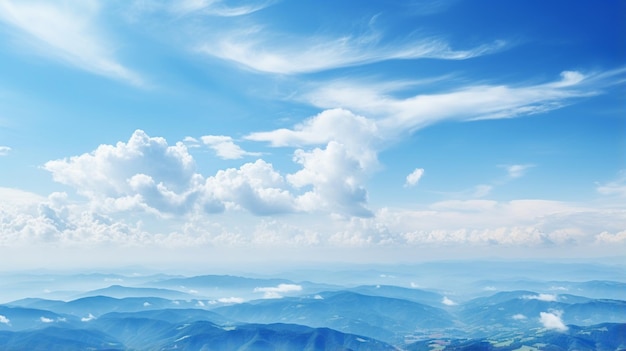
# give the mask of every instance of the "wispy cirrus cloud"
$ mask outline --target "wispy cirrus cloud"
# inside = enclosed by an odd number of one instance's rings
[[[114,47],[106,38],[102,30],[97,23],[97,18],[101,4],[93,0],[56,2],[42,1],[22,1],[0,0],[0,21],[16,29],[21,43],[26,42],[39,53],[61,61],[86,71],[139,86],[145,84],[139,75],[123,65],[115,58]]]
[[[572,99],[585,97],[596,94],[604,82],[598,82],[594,76],[587,77],[578,72],[565,71],[561,73],[561,79],[547,83],[523,86],[491,85],[486,84],[465,86],[446,92],[414,95],[407,97],[397,97],[397,89],[407,84],[377,83],[338,81],[316,87],[303,95],[301,99],[319,108],[332,108],[340,106],[355,112],[377,119],[377,125],[380,130],[396,134],[401,131],[414,131],[443,120],[473,121],[471,120],[510,118],[541,113],[560,108],[570,103]]]
[[[448,60],[462,60],[493,53],[501,50],[507,45],[505,41],[497,41],[465,50],[454,49],[444,40],[437,38],[429,38],[397,43],[382,43],[382,34],[373,30],[365,34],[330,37],[310,36],[295,37],[282,34],[269,33],[261,27],[253,27],[244,31],[234,31],[213,39],[208,43],[198,45],[197,51],[242,65],[250,69],[261,72],[283,74],[297,74],[315,72],[382,61],[430,58]]]
[[[184,13],[182,14],[197,13],[207,15],[226,17],[231,17],[247,15],[263,9],[277,2],[277,0],[258,1],[254,2],[253,1],[236,4],[232,4],[232,1],[224,0],[185,0],[172,3],[171,8],[175,13]]]
[[[527,171],[531,168],[536,166],[529,164],[517,164],[513,165],[505,166],[504,167],[507,171],[509,177],[512,178],[519,178],[525,175]]]
[[[622,197],[626,197],[626,171],[621,171],[619,176],[615,179],[611,181],[603,183],[599,183],[596,188],[597,192],[603,195],[611,196],[612,195]]]

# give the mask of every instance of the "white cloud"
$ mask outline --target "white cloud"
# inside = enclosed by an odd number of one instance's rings
[[[333,141],[343,144],[350,156],[358,160],[361,168],[368,168],[376,165],[376,157],[375,150],[377,145],[381,143],[382,139],[376,123],[372,120],[355,114],[345,109],[336,108],[334,109],[326,110],[296,125],[291,129],[279,129],[267,132],[257,132],[249,134],[245,139],[256,141],[265,141],[276,147],[290,146],[295,147],[301,147],[309,145],[325,145]]]
[[[522,164],[518,164],[514,165],[506,166],[506,169],[510,178],[517,178],[522,177],[526,173],[528,169],[529,169],[535,166],[534,165],[526,164],[520,165]]]
[[[621,197],[626,197],[626,171],[622,171],[617,179],[606,183],[598,184],[596,189],[600,194],[605,195],[613,195]]]
[[[40,320],[43,323],[53,323],[54,321],[54,319],[49,318],[42,316],[41,315]]]
[[[172,12],[185,14],[196,13],[206,15],[228,17],[241,16],[253,13],[263,9],[277,1],[275,0],[260,1],[244,3],[238,6],[229,6],[229,1],[221,0],[185,0],[176,2],[171,5]]]
[[[420,168],[416,168],[415,170],[406,177],[405,187],[412,187],[416,185],[424,174],[424,169]]]
[[[95,151],[66,159],[49,161],[43,167],[51,173],[55,181],[74,187],[79,193],[93,200],[93,204],[116,211],[145,210],[153,209],[167,213],[181,213],[189,210],[199,195],[199,189],[202,185],[202,177],[195,173],[195,162],[182,142],[170,147],[163,138],[151,138],[144,131],[136,130],[127,143],[119,142],[115,145],[100,145]]]
[[[540,312],[540,321],[544,327],[544,328],[553,330],[562,331],[567,331],[568,327],[564,324],[561,318],[562,314],[562,311],[551,311],[549,312]]]
[[[264,293],[264,298],[267,299],[282,298],[284,294],[289,293],[298,292],[302,290],[302,286],[295,284],[280,284],[275,287],[258,287],[254,289],[254,292],[260,292]]]
[[[96,319],[96,318],[93,314],[89,313],[87,317],[85,317],[81,318],[81,321],[84,322],[89,322]]]
[[[525,320],[528,318],[525,315],[521,314],[516,314],[511,317],[515,320]]]
[[[328,210],[347,215],[367,217],[373,215],[367,207],[367,192],[364,186],[364,170],[360,165],[359,160],[351,155],[346,146],[337,142],[330,141],[325,149],[316,148],[311,151],[296,150],[294,160],[301,165],[302,169],[292,174],[287,175],[287,180],[297,188],[312,186],[312,190],[306,192],[297,198],[298,208],[308,211]]]
[[[0,323],[5,324],[10,324],[10,319],[3,315],[0,315]]]
[[[304,211],[328,211],[357,216],[371,216],[371,212],[367,207],[367,193],[364,185],[365,177],[377,167],[377,146],[380,141],[376,124],[371,120],[342,109],[335,109],[325,111],[307,120],[291,129],[280,129],[268,132],[253,133],[245,137],[250,140],[267,141],[274,147],[286,146],[326,145],[325,149],[318,147],[311,149],[298,148],[294,153],[294,161],[301,165],[302,169],[286,176],[290,184],[299,189],[313,188],[296,198],[297,209]]]
[[[624,230],[619,232],[613,233],[607,232],[609,231],[604,231],[596,236],[596,242],[600,243],[615,244],[622,244],[626,243],[626,230]]]
[[[205,188],[208,193],[235,208],[244,208],[257,215],[268,215],[278,213],[292,212],[294,208],[294,200],[287,188],[283,176],[276,172],[271,164],[259,159],[253,163],[246,163],[238,169],[219,170],[215,176],[207,178]]]
[[[555,302],[558,300],[558,296],[553,294],[540,294],[536,295],[527,295],[523,296],[524,299],[537,300],[548,302]]]
[[[221,303],[228,304],[239,304],[244,302],[246,301],[242,298],[236,297],[229,297],[225,298],[219,298],[217,301]]]
[[[447,92],[413,95],[401,92],[403,97],[396,97],[397,89],[405,88],[407,84],[374,83],[361,81],[355,82],[344,81],[331,83],[315,87],[300,98],[320,108],[333,108],[340,106],[355,112],[377,118],[377,125],[383,135],[397,135],[410,131],[414,131],[443,120],[473,121],[471,120],[509,118],[540,113],[563,107],[572,99],[596,94],[593,87],[604,83],[591,76],[575,81],[568,81],[567,74],[561,80],[542,84],[522,86],[490,85],[470,85]]]
[[[151,303],[150,303],[146,301],[146,302],[143,303],[143,307],[150,307],[151,305]]]
[[[223,159],[237,159],[241,158],[245,156],[260,156],[260,153],[247,152],[240,147],[234,143],[232,138],[228,136],[207,135],[201,137],[202,142],[216,152],[217,156]]]
[[[7,146],[0,146],[0,156],[4,156],[8,155],[11,152],[12,148]]]
[[[457,303],[445,296],[444,296],[442,300],[442,304],[446,305],[447,306],[453,306],[457,305]]]
[[[0,197],[2,200],[0,203],[0,210],[5,206],[12,207],[21,207],[32,206],[37,204],[45,200],[45,197],[40,196],[40,195],[18,189],[0,187]]]
[[[483,45],[467,50],[454,50],[445,41],[435,38],[420,39],[393,44],[382,44],[382,34],[372,29],[363,35],[348,35],[332,37],[309,36],[305,37],[289,36],[282,33],[275,34],[269,33],[260,27],[249,27],[245,30],[233,31],[212,39],[210,43],[199,45],[198,50],[206,54],[237,63],[257,71],[282,74],[293,74],[313,72],[388,60],[431,58],[450,60],[461,60],[493,53],[504,48],[507,43],[500,41]]]
[[[25,37],[34,41],[33,46],[42,53],[93,73],[120,80],[136,85],[143,85],[142,80],[138,75],[118,62],[115,57],[113,47],[105,38],[97,24],[97,16],[100,9],[100,3],[92,0],[79,0],[58,2],[40,1],[22,1],[0,0],[0,20],[16,28],[27,35],[19,38],[20,43],[26,42]]]

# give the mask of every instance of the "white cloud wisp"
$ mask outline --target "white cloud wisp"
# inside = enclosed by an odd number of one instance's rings
[[[143,85],[142,79],[135,73],[118,62],[113,52],[112,45],[108,43],[97,24],[97,17],[101,4],[96,1],[88,0],[56,2],[42,1],[22,1],[0,0],[0,20],[17,29],[29,39],[34,40],[32,44],[35,49],[41,53],[63,61],[84,70],[139,86]]]

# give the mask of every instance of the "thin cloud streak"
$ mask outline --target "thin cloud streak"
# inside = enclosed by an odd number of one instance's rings
[[[594,88],[606,83],[591,79],[593,83],[591,87],[585,84],[585,77],[578,72],[565,71],[561,75],[561,80],[542,84],[515,87],[504,85],[474,85],[443,93],[415,95],[407,98],[398,98],[393,96],[394,91],[389,90],[395,84],[384,83],[380,85],[376,83],[370,84],[347,82],[336,82],[314,89],[303,95],[301,99],[319,108],[333,108],[340,105],[357,113],[365,114],[378,120],[377,125],[381,130],[390,132],[394,135],[401,131],[414,131],[444,120],[475,121],[473,120],[510,118],[547,112],[565,106],[573,99],[599,94]]]
[[[32,45],[40,53],[54,58],[92,73],[119,80],[138,86],[145,84],[139,75],[119,63],[114,56],[112,47],[105,39],[94,21],[99,11],[100,4],[94,1],[69,1],[62,4],[42,1],[26,2],[18,2],[7,0],[0,0],[0,20],[17,29],[31,39]]]
[[[198,45],[197,50],[202,53],[239,64],[255,71],[287,75],[316,72],[383,61],[427,58],[449,60],[462,60],[494,53],[504,49],[507,45],[505,41],[498,41],[466,50],[456,50],[450,47],[448,43],[440,39],[432,38],[403,43],[387,44],[380,44],[380,34],[373,32],[358,36],[348,35],[334,38],[320,37],[295,37],[285,41],[264,32],[262,28],[257,27],[243,31],[229,33],[209,43]]]
[[[206,15],[225,17],[234,17],[247,15],[261,10],[277,2],[275,0],[271,0],[257,3],[253,3],[237,6],[228,6],[227,1],[219,0],[186,0],[173,4],[171,8],[173,12],[185,14],[196,13]]]

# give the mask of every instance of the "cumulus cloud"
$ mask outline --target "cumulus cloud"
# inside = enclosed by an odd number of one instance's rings
[[[98,26],[97,19],[100,8],[100,2],[89,0],[79,0],[58,2],[40,1],[21,1],[1,0],[0,5],[0,20],[20,31],[20,42],[34,41],[33,46],[41,53],[70,64],[84,70],[111,78],[121,80],[136,85],[143,85],[142,80],[139,75],[118,62],[114,54],[114,47],[103,33],[103,29]]]
[[[3,315],[0,315],[0,323],[5,324],[10,324],[10,319]]]
[[[563,332],[568,330],[568,328],[563,322],[561,318],[563,311],[553,310],[549,312],[540,312],[540,322],[544,328],[552,330],[562,331]]]
[[[214,135],[207,135],[201,137],[202,142],[210,148],[216,152],[217,156],[223,159],[239,159],[245,156],[260,156],[260,153],[248,152],[242,149],[242,148],[235,144],[232,138],[228,136]]]
[[[268,299],[283,298],[283,294],[297,292],[302,290],[302,286],[295,284],[280,284],[275,287],[258,287],[254,289],[254,292],[261,292],[265,294],[263,298]]]
[[[301,170],[287,176],[288,181],[297,188],[311,186],[312,190],[306,192],[297,199],[298,207],[306,211],[328,210],[343,214],[365,217],[372,216],[372,212],[367,208],[367,192],[363,183],[364,174],[358,160],[353,157],[344,145],[333,141],[328,143],[326,149],[316,148],[311,151],[296,150],[294,160],[302,166]]]
[[[525,320],[528,318],[525,315],[521,314],[516,314],[511,317],[515,320]]]
[[[116,210],[140,209],[146,207],[165,212],[176,213],[182,212],[193,203],[194,199],[198,196],[197,189],[203,179],[195,173],[195,162],[182,142],[170,147],[163,138],[148,136],[144,131],[136,130],[127,143],[119,142],[115,145],[100,145],[95,151],[66,159],[57,160],[46,162],[43,168],[51,172],[54,180],[73,187],[81,194]]]
[[[13,148],[11,148],[7,146],[0,146],[0,156],[5,156],[9,154],[12,149]]]
[[[232,168],[218,171],[215,176],[207,178],[205,186],[206,192],[226,203],[232,208],[244,208],[257,215],[267,215],[294,211],[294,200],[292,195],[286,187],[286,183],[283,176],[275,170],[271,164],[260,159],[252,163],[246,163],[238,169]]]
[[[558,300],[558,296],[554,294],[539,294],[537,295],[525,295],[524,294],[523,299],[536,300],[548,302],[555,302]]]
[[[225,209],[244,209],[258,215],[267,215],[300,211],[334,211],[342,214],[371,216],[371,211],[366,209],[366,192],[363,184],[366,166],[373,162],[363,153],[358,153],[355,145],[351,146],[333,141],[329,142],[325,149],[318,148],[308,151],[297,149],[294,155],[294,161],[301,166],[300,171],[284,176],[274,169],[272,165],[261,159],[241,166],[218,171],[215,175],[205,178],[196,172],[195,162],[184,143],[169,145],[164,138],[151,137],[141,130],[136,130],[127,143],[119,142],[115,145],[101,145],[93,152],[69,158],[47,162],[43,167],[51,172],[55,181],[74,187],[78,193],[92,199],[92,205],[106,211],[115,212],[141,211],[160,214],[184,214],[198,211],[219,212]],[[299,195],[295,189],[303,189]]]
[[[248,140],[269,142],[272,147],[282,147],[286,146],[299,147],[310,145],[325,145],[331,142],[341,143],[350,155],[358,161],[361,167],[366,168],[376,165],[376,159],[375,149],[382,141],[379,129],[375,121],[340,108],[333,108],[322,112],[296,125],[291,129],[282,128],[273,131],[252,133],[245,137]]]
[[[377,145],[380,141],[376,124],[371,120],[342,109],[335,109],[325,111],[297,125],[292,129],[280,129],[268,132],[253,133],[247,136],[249,140],[270,142],[273,147],[288,146],[299,147],[307,145],[326,145],[311,149],[297,148],[294,153],[294,161],[303,168],[286,176],[290,184],[299,189],[309,187],[313,188],[296,198],[297,209],[308,211],[328,210],[342,214],[367,217],[373,215],[367,207],[367,192],[364,185],[367,175],[377,167]]]
[[[424,174],[424,169],[420,168],[416,168],[415,170],[406,177],[405,187],[412,187],[416,185]]]
[[[623,230],[623,231],[612,233],[605,231],[602,232],[596,236],[595,241],[598,243],[617,244],[621,244],[626,243],[626,230]]]

